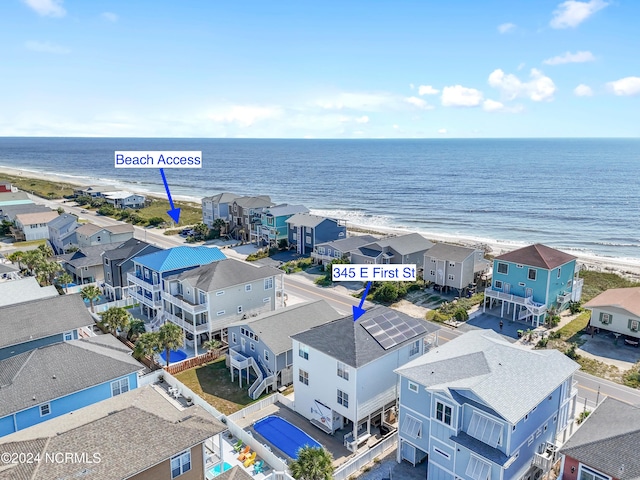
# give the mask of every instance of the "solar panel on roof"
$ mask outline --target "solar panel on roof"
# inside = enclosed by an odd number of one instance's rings
[[[395,312],[386,312],[375,317],[362,321],[361,326],[386,350],[404,342],[427,331],[426,326],[417,320],[400,318]]]

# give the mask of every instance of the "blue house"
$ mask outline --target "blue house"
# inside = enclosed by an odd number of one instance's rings
[[[467,479],[479,480],[537,478],[548,472],[555,460],[557,446],[572,433],[577,391],[574,387],[573,376],[579,365],[557,350],[532,350],[510,343],[492,330],[476,330],[465,334],[396,369],[399,376],[399,435],[398,462],[406,460],[415,465],[423,461],[427,463],[427,479]]]
[[[149,318],[153,318],[162,311],[163,305],[161,293],[163,289],[163,279],[168,276],[178,274],[191,269],[217,261],[226,259],[225,255],[216,247],[211,248],[202,246],[198,247],[191,247],[181,246],[133,258],[133,272],[126,274],[129,285],[128,294],[139,302],[141,312]]]
[[[308,209],[302,205],[295,205],[283,204],[267,208],[261,215],[260,225],[252,235],[251,241],[255,243],[260,243],[271,246],[277,246],[281,240],[288,240],[288,227],[287,220],[294,215],[298,213],[309,213]]]
[[[288,236],[288,241],[290,246],[295,246],[297,253],[304,255],[310,255],[317,244],[345,238],[347,234],[346,229],[346,221],[314,215],[306,213],[298,213],[286,220],[289,229]]]
[[[133,359],[129,350],[111,335],[101,335],[78,340],[71,340],[45,346],[17,354],[0,361],[0,437],[4,436],[128,391],[138,387],[138,375],[145,367]]]
[[[4,305],[0,310],[0,361],[39,347],[76,339],[82,336],[91,335],[91,327],[95,323],[79,295],[64,295],[22,302],[10,305]],[[3,383],[0,379],[0,391]],[[0,392],[0,404],[3,397]],[[0,378],[3,371],[0,367]]]
[[[529,322],[535,327],[544,323],[548,310],[560,311],[568,307],[570,301],[579,301],[581,296],[583,280],[579,278],[576,266],[576,257],[540,244],[535,244],[506,253],[495,258],[493,264],[493,281],[491,286],[485,290],[485,299],[483,310],[499,307],[501,317]]]

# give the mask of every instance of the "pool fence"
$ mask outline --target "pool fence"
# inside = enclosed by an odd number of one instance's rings
[[[367,465],[374,462],[375,459],[381,457],[390,449],[397,447],[398,434],[395,432],[373,447],[354,457],[347,462],[341,465],[334,471],[333,480],[346,480],[352,475],[358,472]]]

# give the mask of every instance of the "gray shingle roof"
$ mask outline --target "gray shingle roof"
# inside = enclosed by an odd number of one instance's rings
[[[151,245],[149,243],[133,238],[131,238],[114,249],[106,251],[102,254],[102,258],[106,258],[111,261],[122,260],[127,260]],[[153,246],[157,249],[160,248]]]
[[[456,262],[462,262],[470,256],[474,254],[475,250],[471,248],[444,243],[437,243],[427,251],[425,255],[432,258]]]
[[[315,227],[317,226],[327,219],[335,222],[337,219],[315,215],[307,213],[298,213],[286,220],[286,224],[287,223],[298,226]]]
[[[58,229],[66,225],[71,224],[77,221],[77,216],[66,213],[64,213],[55,218],[47,223],[48,226]]]
[[[223,203],[233,203],[234,200],[240,197],[240,195],[228,192],[224,192],[213,196],[203,198],[203,200],[207,200],[211,201],[216,204]]]
[[[34,276],[0,283],[0,307],[25,302],[41,299],[56,297],[59,295],[58,292],[54,286],[41,287],[38,283]],[[0,345],[3,343],[0,340]],[[2,318],[0,313],[0,319]]]
[[[435,390],[469,390],[506,420],[515,424],[543,400],[579,368],[579,365],[557,350],[531,350],[508,342],[492,330],[475,330],[467,333],[437,348],[397,369],[397,373],[428,388]]]
[[[95,323],[88,311],[80,295],[64,295],[50,298],[20,303],[0,308],[0,348],[54,335],[86,326],[91,325]]]
[[[232,325],[246,325],[277,355],[292,349],[291,336],[317,326],[322,325],[342,317],[342,315],[335,310],[325,300],[319,300],[314,302],[295,305],[260,315],[254,318],[235,323]]]
[[[271,207],[269,207],[265,213],[268,213],[276,217],[278,216],[291,215],[299,213],[307,213],[310,211],[303,205],[282,204]]]
[[[96,344],[78,341],[59,343],[39,348],[19,355],[21,362],[20,368],[10,380],[10,384],[0,387],[0,418],[12,413],[100,384],[125,375],[143,370],[144,366],[136,361],[127,353]],[[4,369],[5,362],[15,370],[15,359],[11,358],[0,361],[0,372]]]
[[[432,332],[439,330],[437,325],[413,317],[381,305],[376,305],[368,310],[355,322],[352,315],[318,326],[292,336],[292,338],[355,368],[358,368],[386,355]],[[404,342],[385,350],[367,331],[361,324],[362,322],[387,312],[393,312],[402,320],[411,325],[417,322],[425,326],[428,331],[423,334],[412,337]]]
[[[273,203],[268,195],[262,195],[260,196],[245,196],[236,198],[234,201],[237,205],[243,208],[260,208],[269,207],[273,205]]]
[[[434,246],[434,243],[428,240],[418,233],[411,233],[404,235],[384,238],[376,241],[371,244],[366,246],[367,248],[380,251],[387,246],[402,255],[406,255],[427,250]]]
[[[187,280],[198,289],[207,292],[211,292],[232,286],[239,285],[274,276],[284,274],[281,270],[268,266],[256,267],[248,263],[230,258],[215,262],[175,275],[167,277],[168,280],[177,280],[182,281]]]
[[[353,236],[342,239],[332,241],[323,243],[316,244],[316,248],[321,247],[330,248],[345,253],[355,250],[362,246],[369,244],[376,241],[378,239],[376,237],[369,235],[360,235],[358,236]]]
[[[84,247],[74,252],[60,255],[56,257],[59,261],[67,263],[77,268],[87,266],[102,265],[102,254],[107,251],[115,249],[121,244],[116,243],[112,244],[107,244],[94,246]]]
[[[638,447],[640,443],[640,407],[630,405],[612,398],[608,397],[597,407],[561,449],[560,453],[573,458],[601,472],[622,480],[631,480],[640,478],[640,456],[638,456]]]
[[[216,477],[219,480],[251,480],[254,478],[239,466],[237,465]]]
[[[494,448],[483,442],[469,435],[465,431],[461,431],[456,435],[450,437],[451,440],[484,457],[501,466],[504,466],[510,458],[510,457],[505,454],[496,448]]]
[[[179,410],[152,386],[145,386],[1,438],[0,445],[2,451],[13,451],[45,455],[54,452],[77,452],[100,453],[101,461],[93,464],[68,462],[40,464],[36,473],[35,464],[19,464],[4,472],[0,465],[0,480],[43,480],[67,478],[79,478],[95,480],[121,480],[142,472],[207,439],[226,430],[225,426],[197,405]]]

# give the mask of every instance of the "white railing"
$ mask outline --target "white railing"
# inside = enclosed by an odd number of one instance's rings
[[[365,402],[359,403],[357,407],[358,416],[359,416],[358,420],[365,418],[370,414],[390,403],[395,401],[397,399],[395,386],[382,392]]]
[[[162,300],[154,300],[147,297],[143,294],[138,293],[135,289],[129,289],[129,293],[130,297],[146,305],[158,308],[162,306]]]
[[[132,306],[136,304],[135,300],[131,296],[121,300],[105,303],[98,305],[94,306],[96,312],[98,313],[103,312],[113,307],[121,307]]]
[[[245,444],[250,446],[252,450],[256,452],[257,456],[261,458],[276,471],[287,472],[288,468],[286,461],[275,454],[270,447],[259,442],[251,433],[244,430],[237,425],[227,417],[227,425],[229,432]]]
[[[175,324],[192,333],[198,334],[208,332],[209,328],[208,323],[194,325],[179,317],[175,315],[165,311],[166,319]]]
[[[157,292],[161,290],[161,284],[152,284],[139,277],[134,273],[128,272],[127,277],[128,281],[136,285],[144,288],[149,291]]]
[[[334,471],[333,478],[335,480],[346,480],[352,475],[360,471],[362,468],[371,463],[377,458],[381,458],[387,450],[394,448],[397,444],[398,434],[394,433],[375,446],[354,457]]]
[[[275,379],[276,378],[272,375],[265,378],[264,379],[253,392],[250,392],[250,395],[253,400],[255,400],[260,397],[260,396],[268,386],[272,386],[274,383]]]
[[[535,302],[529,297],[522,297],[510,293],[506,293],[495,290],[492,288],[487,288],[485,291],[485,297],[498,299],[525,306],[529,311],[535,315],[540,315],[546,312],[546,306]]]
[[[164,291],[162,291],[162,298],[173,304],[190,313],[195,314],[201,313],[207,311],[208,307],[206,303],[195,305],[188,302],[178,297]]]
[[[564,293],[566,294],[561,294],[557,295],[557,303],[561,305],[567,302],[571,299],[571,293]]]
[[[227,418],[233,421],[237,421],[255,413],[277,402],[281,403],[289,408],[292,408],[288,405],[292,402],[291,401],[279,393],[275,393],[268,396],[248,406],[243,409],[228,416]]]
[[[253,384],[249,387],[248,393],[251,398],[255,400],[256,398],[253,397],[253,392],[255,392],[260,384],[261,384],[264,378],[261,370],[257,364],[254,358],[248,356],[249,364],[254,370],[256,372],[257,378]]]

